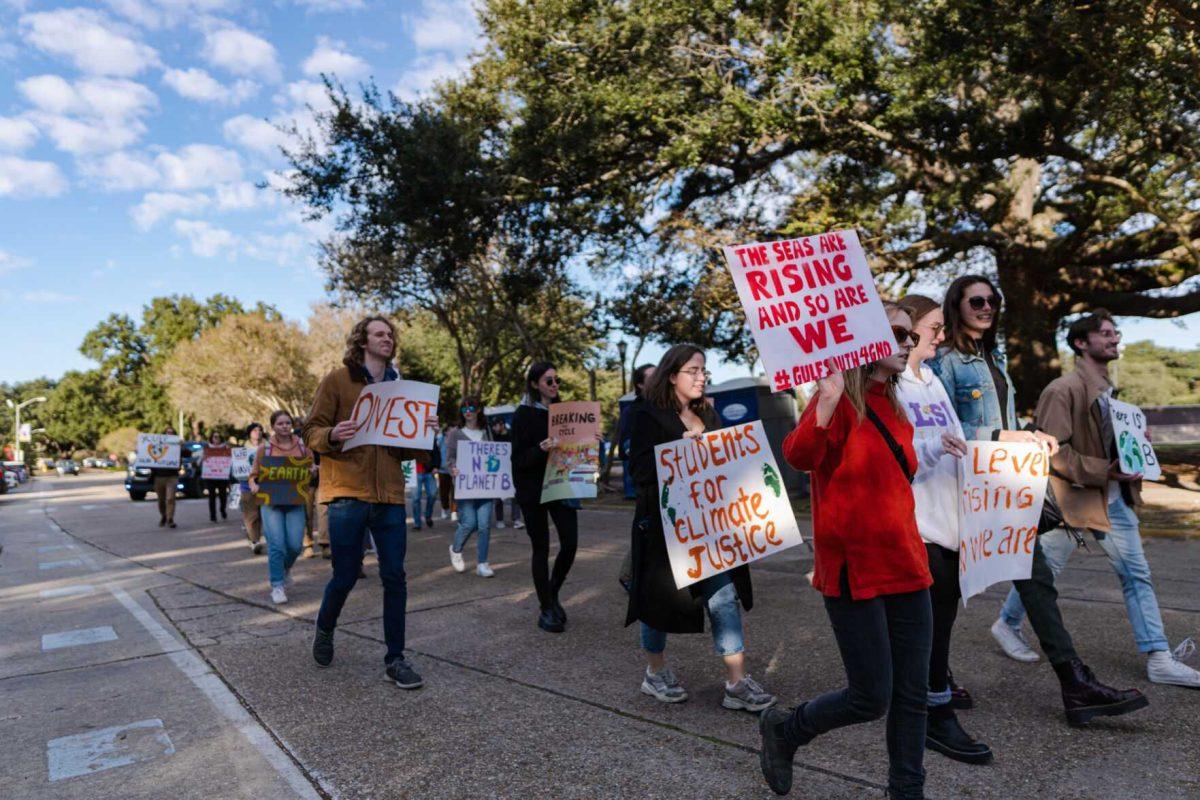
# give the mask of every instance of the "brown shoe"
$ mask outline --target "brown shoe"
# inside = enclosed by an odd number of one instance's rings
[[[312,547],[305,547],[302,552],[302,556],[307,559],[317,558],[317,555]]]

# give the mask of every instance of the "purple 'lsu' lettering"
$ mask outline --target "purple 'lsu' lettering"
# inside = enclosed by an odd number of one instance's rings
[[[932,427],[949,427],[953,418],[952,413],[943,400],[924,408],[920,403],[908,403],[913,416],[913,424],[915,428]],[[923,412],[928,411],[928,416]]]

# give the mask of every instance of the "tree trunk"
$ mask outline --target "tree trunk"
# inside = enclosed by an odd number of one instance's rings
[[[1004,302],[1002,321],[1007,355],[1007,367],[1016,395],[1017,415],[1030,415],[1043,389],[1063,372],[1057,345],[1057,332],[1062,313],[1055,292],[1051,287],[1053,271],[1040,264],[1000,264],[998,270]]]

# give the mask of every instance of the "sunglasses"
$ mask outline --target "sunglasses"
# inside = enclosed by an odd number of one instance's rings
[[[465,405],[460,407],[460,411],[465,414],[466,413],[472,413],[478,411],[477,406],[473,405]]]
[[[985,305],[995,310],[999,310],[1001,306],[1001,299],[995,294],[984,296],[975,296],[968,299],[969,306],[974,310],[978,311],[983,309]]]
[[[543,378],[542,381],[548,385],[559,385],[559,380],[557,377],[549,376]]]
[[[919,345],[920,337],[917,333],[909,329],[899,326],[892,326],[892,331],[895,337],[897,344],[904,345],[906,341],[911,340],[914,347]]]

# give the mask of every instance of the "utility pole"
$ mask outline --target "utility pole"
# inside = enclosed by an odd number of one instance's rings
[[[39,396],[20,403],[16,404],[10,399],[6,399],[6,405],[10,408],[14,410],[15,419],[14,436],[15,446],[14,453],[16,461],[24,462],[24,455],[20,441],[20,412],[22,408],[32,404],[46,402],[47,398],[43,396]]]

